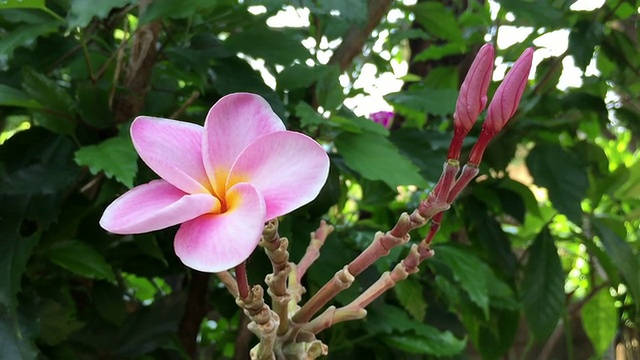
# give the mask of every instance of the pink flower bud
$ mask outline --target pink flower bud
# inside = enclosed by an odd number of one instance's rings
[[[509,119],[513,116],[517,109],[526,84],[527,84],[528,77],[532,64],[533,48],[527,48],[515,63],[498,88],[488,108],[487,118],[484,123],[483,128],[491,134],[496,134],[503,128]]]
[[[456,105],[456,109],[454,115],[454,124],[456,128],[461,128],[465,134],[471,129],[477,118],[480,113],[485,107],[487,100],[486,94],[491,78],[494,60],[494,50],[493,46],[489,44],[485,44],[479,50],[461,86],[459,96]]]
[[[394,113],[389,111],[378,111],[380,112],[371,113],[370,115],[370,119],[375,122],[382,125],[386,128],[390,128],[392,120],[394,116]]]

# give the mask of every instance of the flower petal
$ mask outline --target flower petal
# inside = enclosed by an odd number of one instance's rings
[[[226,195],[228,210],[220,214],[207,214],[182,224],[175,237],[174,248],[177,255],[186,266],[204,272],[218,272],[232,268],[246,260],[257,246],[263,230],[265,219],[265,204],[263,199],[256,188],[246,183],[240,183],[230,188]]]
[[[184,192],[192,194],[197,193],[211,193],[211,187],[203,164],[201,147],[202,141],[203,128],[199,125],[173,120],[141,116],[135,119],[131,126],[131,134],[134,146],[142,159],[151,169],[168,182]]]
[[[247,182],[256,187],[265,200],[267,211],[267,219],[278,217],[298,208],[314,199],[319,193],[327,178],[329,169],[329,159],[323,148],[311,138],[303,134],[289,131],[268,134],[255,141],[242,152],[233,166],[226,186],[229,187],[236,183]]]
[[[214,183],[215,191],[219,194],[224,193],[224,185],[230,169],[237,156],[253,141],[263,135],[274,132],[286,130],[280,118],[272,110],[268,102],[258,95],[246,93],[235,93],[226,96],[221,99],[210,109],[204,126],[205,130],[203,149],[206,171]]]
[[[100,221],[100,225],[107,231],[118,234],[133,234],[149,232],[169,227],[195,218],[205,213],[219,211],[220,203],[215,197],[209,194],[186,194],[164,180],[155,180],[146,184],[135,187],[118,198],[107,207]]]

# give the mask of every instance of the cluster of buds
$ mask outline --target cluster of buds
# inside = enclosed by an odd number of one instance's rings
[[[461,191],[478,173],[478,165],[489,142],[515,113],[525,87],[532,63],[533,49],[527,49],[515,63],[497,90],[490,105],[478,140],[471,152],[468,162],[460,172],[459,159],[464,138],[469,132],[487,103],[487,92],[493,68],[494,50],[490,44],[481,48],[462,85],[454,116],[454,134],[441,177],[431,193],[411,214],[403,213],[390,231],[377,233],[369,246],[353,260],[341,269],[303,305],[299,305],[304,288],[301,284],[301,278],[317,257],[324,241],[333,228],[322,221],[317,231],[311,234],[311,242],[304,257],[297,264],[290,262],[287,250],[288,240],[277,235],[277,221],[269,223],[265,229],[261,243],[272,262],[274,273],[267,275],[268,294],[273,298],[271,307],[265,304],[263,297],[264,291],[258,285],[249,290],[243,268],[236,268],[236,276],[240,290],[237,302],[251,319],[250,329],[260,338],[260,343],[252,350],[251,355],[253,359],[312,359],[327,353],[328,348],[315,337],[319,332],[339,322],[360,319],[366,316],[366,307],[398,282],[417,272],[420,262],[435,255],[429,245],[438,230],[443,214]],[[342,307],[329,306],[325,311],[317,315],[320,310],[340,292],[350,287],[355,278],[380,258],[389,254],[392,248],[405,244],[410,240],[409,231],[426,225],[431,220],[430,232],[420,243],[412,245],[406,257],[391,270],[386,272],[371,286],[350,303]],[[388,125],[389,114],[385,113],[371,119]],[[228,274],[217,274],[223,278],[229,278]]]

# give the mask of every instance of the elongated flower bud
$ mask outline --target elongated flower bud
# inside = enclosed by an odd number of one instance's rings
[[[489,106],[486,120],[482,127],[491,134],[496,134],[503,128],[509,119],[513,116],[517,109],[526,85],[532,64],[533,48],[527,48],[515,63],[498,88]]]
[[[493,46],[489,44],[485,44],[478,52],[461,86],[459,96],[457,100],[454,116],[454,124],[456,128],[462,128],[465,134],[471,129],[480,113],[484,110],[487,100],[487,91],[491,78],[494,60],[494,50]]]

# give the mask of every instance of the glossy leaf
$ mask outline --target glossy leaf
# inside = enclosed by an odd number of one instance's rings
[[[75,160],[78,165],[89,167],[90,171],[94,174],[104,171],[105,175],[110,178],[114,178],[129,188],[133,187],[133,181],[137,172],[137,164],[138,156],[130,140],[123,137],[109,139],[97,145],[86,146],[78,150],[75,155]]]
[[[101,254],[91,246],[83,242],[75,240],[68,240],[70,241],[61,242],[54,244],[46,250],[46,257],[55,264],[85,278],[105,279],[111,281],[115,281],[115,276],[112,269]]]

